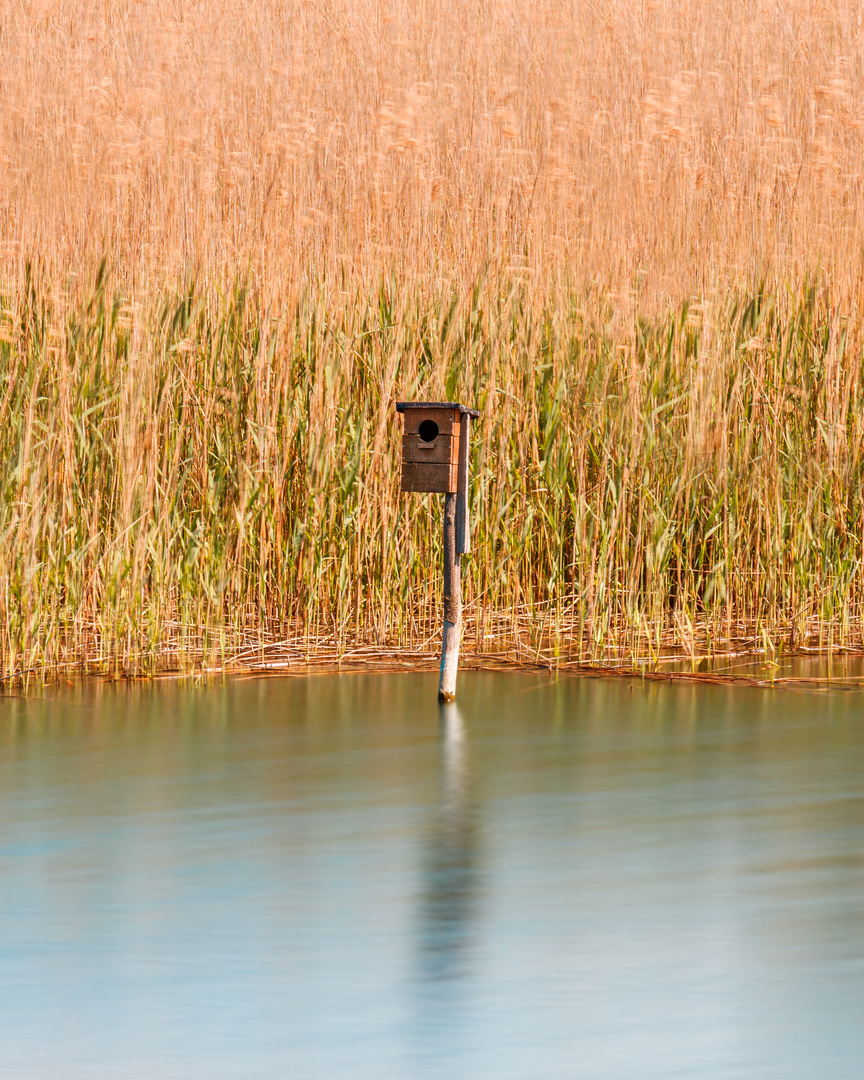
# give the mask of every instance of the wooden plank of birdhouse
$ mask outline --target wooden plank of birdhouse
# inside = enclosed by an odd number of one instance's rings
[[[458,470],[458,463],[448,464],[412,462],[402,462],[402,480],[401,487],[403,491],[416,492],[433,492],[446,493],[455,492],[457,488]]]
[[[439,435],[455,435],[458,431],[458,412],[454,409],[428,408],[414,408],[403,411],[405,434],[418,434],[421,423],[429,419],[438,425]]]
[[[455,436],[441,435],[431,442],[424,441],[419,435],[409,434],[403,435],[402,448],[402,461],[425,463],[442,463],[449,464],[459,460],[459,437],[458,432]]]
[[[463,413],[460,418],[460,429],[457,472],[457,495],[455,511],[455,522],[456,536],[455,541],[457,554],[465,554],[470,552],[470,527],[468,497],[469,477],[469,453],[471,416],[467,413]]]

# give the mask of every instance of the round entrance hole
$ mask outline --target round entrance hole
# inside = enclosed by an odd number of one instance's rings
[[[419,426],[418,432],[422,441],[427,442],[431,442],[435,440],[439,433],[439,425],[434,421],[426,418]]]

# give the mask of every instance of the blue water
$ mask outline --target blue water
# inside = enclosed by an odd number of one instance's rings
[[[461,674],[459,706],[438,710],[435,674],[245,680],[223,684],[83,685],[0,704],[0,1077],[76,1080],[311,1078],[569,1078],[856,1078],[864,1074],[864,696],[468,673]]]

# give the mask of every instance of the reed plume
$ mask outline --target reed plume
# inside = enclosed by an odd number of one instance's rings
[[[70,665],[129,670],[251,658],[431,651],[436,617],[436,502],[398,496],[396,397],[457,397],[481,409],[472,493],[477,529],[468,587],[468,643],[481,652],[591,661],[612,656],[648,663],[670,648],[694,655],[736,643],[769,649],[861,645],[862,163],[864,28],[852,3],[559,3],[365,0],[69,3],[18,0],[0,18],[0,625],[3,677]]]

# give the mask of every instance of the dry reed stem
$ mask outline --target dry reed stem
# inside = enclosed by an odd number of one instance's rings
[[[473,496],[478,532],[468,592],[467,646],[558,663],[616,657],[649,666],[674,653],[695,657],[740,647],[773,650],[856,648],[862,642],[862,326],[864,26],[853,3],[559,3],[370,0],[68,3],[14,0],[0,20],[0,678],[75,665],[118,671],[226,663],[284,640],[301,655],[371,648],[425,651],[437,633],[437,508],[397,497],[395,398],[457,396],[482,408]]]
[[[624,314],[636,303],[660,305],[761,279],[794,285],[819,266],[845,296],[857,292],[861,278],[864,109],[864,27],[851,0],[744,4],[740,0],[582,3],[541,0],[448,1],[330,0],[318,2],[145,0],[64,3],[62,16],[48,0],[15,0],[3,11],[0,83],[0,240],[7,272],[20,276],[25,260],[43,259],[64,289],[108,252],[126,291],[137,295],[189,274],[227,283],[248,269],[268,296],[296,296],[324,266],[342,269],[349,290],[393,269],[413,283],[448,279],[467,289],[490,263],[546,289],[554,276],[612,287]]]

